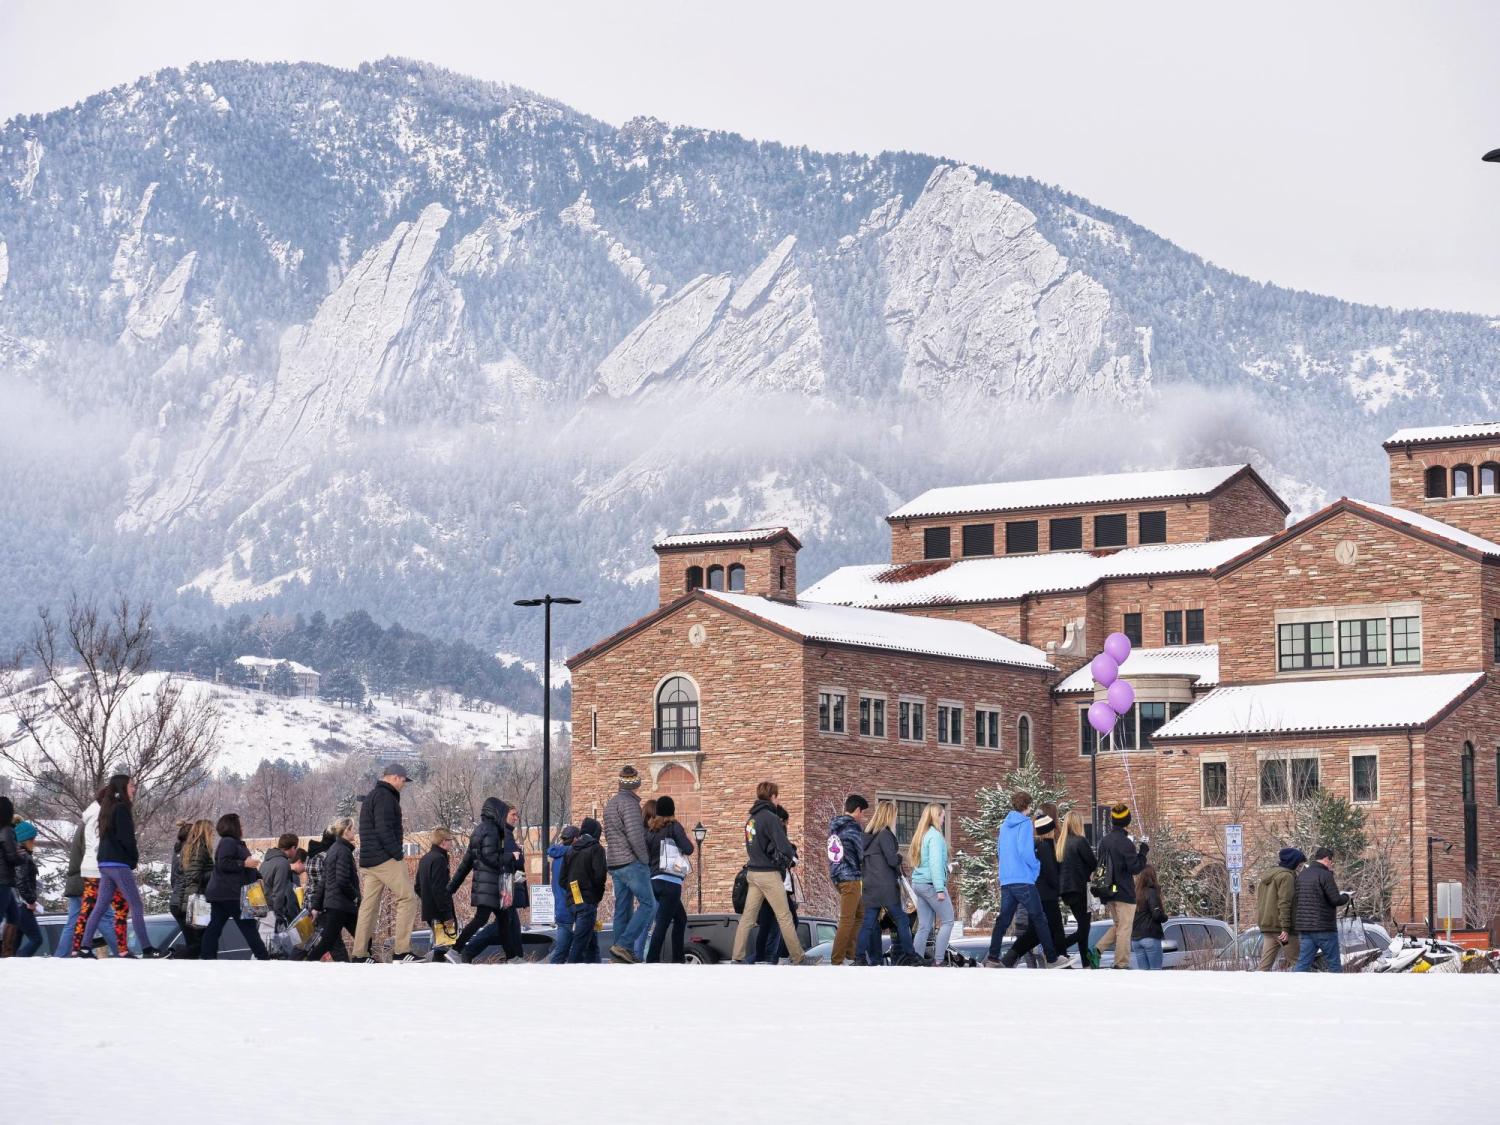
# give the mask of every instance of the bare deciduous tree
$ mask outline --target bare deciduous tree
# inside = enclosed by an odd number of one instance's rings
[[[105,611],[96,601],[73,597],[61,622],[48,610],[42,609],[26,656],[32,681],[5,697],[4,705],[16,722],[16,735],[0,743],[0,757],[41,803],[62,816],[75,818],[94,800],[96,792],[114,772],[129,772],[141,787],[136,820],[145,831],[153,816],[208,779],[219,746],[217,710],[208,696],[185,697],[180,683],[168,673],[152,683],[144,680],[152,659],[152,609],[121,596]]]

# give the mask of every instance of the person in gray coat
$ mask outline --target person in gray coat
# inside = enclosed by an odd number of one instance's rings
[[[282,929],[295,918],[299,910],[296,894],[296,883],[292,871],[292,862],[299,849],[299,837],[294,833],[284,833],[278,838],[276,846],[265,853],[260,869],[265,894],[277,927]]]
[[[640,963],[633,950],[650,929],[656,910],[650,870],[650,851],[638,793],[642,778],[636,768],[628,764],[619,770],[617,794],[605,805],[602,827],[606,837],[606,860],[615,896],[613,927],[614,944],[608,949],[612,960],[628,964]]]

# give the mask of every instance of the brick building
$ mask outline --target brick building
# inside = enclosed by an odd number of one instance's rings
[[[1500,700],[1495,670],[1500,628],[1500,535],[1500,425],[1402,431],[1388,441],[1393,505],[1343,499],[1288,527],[1287,507],[1249,465],[933,489],[893,512],[890,562],[841,568],[798,593],[795,537],[785,527],[671,536],[658,542],[660,608],[574,658],[574,820],[603,805],[624,762],[644,770],[650,792],[673,792],[683,821],[706,825],[705,909],[723,908],[742,858],[741,825],[757,780],[777,779],[815,891],[828,818],[847,791],[896,799],[906,832],[926,801],[947,804],[957,847],[990,846],[962,838],[956,820],[975,811],[975,792],[1032,756],[1086,806],[1095,774],[1101,804],[1124,797],[1188,834],[1209,859],[1221,851],[1222,824],[1244,822],[1253,863],[1256,840],[1270,848],[1294,798],[1318,786],[1365,805],[1398,870],[1397,918],[1425,915],[1427,835],[1456,845],[1437,859],[1438,880],[1481,874],[1500,840]],[[1085,664],[1116,629],[1137,646],[1121,672],[1135,686],[1137,705],[1103,746],[1084,719],[1095,692]]]

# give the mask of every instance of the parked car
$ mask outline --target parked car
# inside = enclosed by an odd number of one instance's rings
[[[52,955],[60,940],[71,940],[71,935],[64,936],[63,931],[67,921],[66,915],[58,914],[37,915],[38,927],[43,940],[43,947],[36,955]],[[179,929],[175,920],[170,914],[149,914],[146,919],[148,933],[155,948],[167,950],[179,935]],[[127,930],[127,948],[139,957],[140,946],[132,923]],[[108,943],[108,956],[116,956],[113,938],[112,921],[107,931],[103,926],[100,931]]]
[[[1388,955],[1391,936],[1383,926],[1358,918],[1341,918],[1338,923],[1341,961],[1356,960],[1356,964],[1380,960]],[[1215,959],[1215,967],[1231,971],[1254,971],[1264,948],[1264,937],[1258,926],[1251,926],[1220,950]],[[1314,960],[1313,971],[1326,971],[1326,966],[1321,953]]]

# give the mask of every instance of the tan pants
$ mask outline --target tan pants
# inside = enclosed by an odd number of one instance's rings
[[[769,903],[780,928],[790,959],[799,965],[804,959],[804,952],[797,935],[781,875],[773,871],[747,871],[749,887],[745,907],[738,922],[731,960],[737,963],[744,959],[747,949],[750,930],[754,925],[763,902]]]
[[[862,922],[862,880],[855,880],[836,884],[839,900],[839,919],[832,950],[832,965],[842,965],[854,958],[859,929]]]
[[[1115,953],[1114,968],[1132,968],[1130,948],[1136,904],[1111,901],[1106,905],[1114,925],[1113,932]]]
[[[1300,950],[1300,940],[1297,933],[1289,931],[1287,944],[1283,946],[1276,940],[1279,932],[1266,932],[1262,931],[1262,948],[1257,971],[1271,971],[1275,968],[1278,958],[1283,958],[1286,970],[1292,968],[1298,961]]]
[[[374,932],[378,921],[381,902],[387,891],[393,896],[395,909],[394,933],[395,955],[399,956],[410,951],[411,935],[416,917],[418,904],[404,862],[389,860],[374,867],[361,869],[361,900],[358,913],[352,956],[357,958],[369,955]]]

